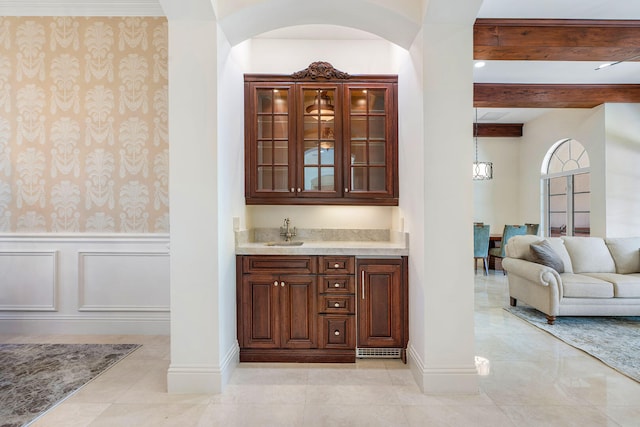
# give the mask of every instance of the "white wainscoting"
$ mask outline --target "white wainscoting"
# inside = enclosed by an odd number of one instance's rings
[[[57,276],[56,272],[57,260],[57,251],[42,252],[34,251],[0,251],[0,310],[17,311],[57,311]]]
[[[145,235],[12,235],[0,235],[0,333],[57,334],[169,334],[169,311],[170,291],[169,268],[169,236],[153,234]]]

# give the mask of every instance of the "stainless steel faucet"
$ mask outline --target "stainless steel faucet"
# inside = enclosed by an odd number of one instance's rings
[[[292,237],[296,236],[296,228],[291,229],[290,226],[290,218],[285,218],[284,221],[284,225],[280,227],[280,235],[284,237],[287,242],[291,241]]]

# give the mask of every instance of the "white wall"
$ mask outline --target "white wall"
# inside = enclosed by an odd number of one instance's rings
[[[606,235],[609,237],[640,236],[640,180],[640,104],[605,104],[606,158]]]
[[[218,286],[219,294],[217,311],[220,326],[219,341],[221,370],[224,376],[222,381],[225,385],[232,371],[224,367],[235,367],[239,350],[237,342],[236,315],[236,270],[234,236],[234,218],[245,218],[244,196],[244,115],[236,113],[244,108],[243,97],[237,95],[243,93],[242,62],[246,56],[243,47],[238,47],[235,56],[223,33],[218,30],[218,99],[222,100],[224,106],[218,109],[218,158],[223,160],[219,162],[217,168],[218,182],[225,183],[218,188],[219,240],[218,252],[219,272]]]
[[[398,74],[401,62],[406,55],[406,51],[384,40],[307,40],[255,38],[234,47],[232,52],[242,48],[246,65],[243,73],[264,73],[289,74],[304,69],[313,62],[321,60],[329,62],[336,68],[350,74]],[[246,211],[247,215],[241,222],[241,228],[278,227],[286,217],[291,218],[293,226],[305,228],[351,228],[364,229],[369,228],[386,229],[398,227],[398,208],[393,207],[345,206],[277,206],[248,206]],[[237,109],[237,115],[243,115],[242,105],[232,107]],[[240,92],[235,95],[241,102],[244,93]],[[404,146],[406,142],[401,136],[399,145]],[[400,198],[405,197],[401,188]],[[401,171],[404,165],[400,164]]]
[[[404,215],[405,228],[410,231],[410,254],[408,258],[409,276],[409,348],[423,349],[425,345],[425,294],[424,285],[427,281],[424,263],[425,256],[425,243],[424,238],[425,228],[424,219],[425,215],[424,150],[424,131],[422,122],[424,113],[423,98],[414,94],[424,92],[422,55],[423,47],[421,33],[416,39],[400,69],[401,78],[398,85],[399,107],[399,138],[403,143],[399,145],[399,162],[402,166],[399,170],[400,197],[399,202],[400,210]],[[417,365],[413,372],[416,377],[423,375]]]
[[[546,153],[557,142],[563,139],[570,138],[576,139],[587,149],[591,164],[591,234],[595,236],[605,236],[605,200],[604,185],[605,181],[604,128],[604,108],[600,106],[593,109],[559,109],[545,114],[526,124],[524,128],[520,144],[519,173],[520,184],[518,188],[518,194],[514,194],[514,203],[519,205],[518,223],[531,222],[539,218],[543,208],[541,200],[541,169]],[[497,206],[496,209],[501,209],[505,206]]]
[[[0,236],[0,334],[169,334],[169,256],[167,235],[52,235],[13,235]]]
[[[482,222],[491,226],[491,233],[498,234],[502,233],[505,224],[522,224],[526,222],[539,222],[539,216],[527,215],[532,220],[524,221],[520,213],[518,193],[521,179],[519,162],[522,138],[478,138],[478,161],[489,161],[493,162],[494,179],[484,181],[473,181],[473,195],[474,205],[473,222]],[[468,168],[471,170],[471,163]]]

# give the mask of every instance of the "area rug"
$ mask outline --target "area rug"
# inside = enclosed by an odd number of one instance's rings
[[[26,425],[76,391],[82,386],[122,359],[141,345],[135,344],[0,344],[0,427],[18,427]]]
[[[558,317],[553,325],[548,325],[544,314],[530,307],[505,307],[506,310],[539,328],[553,335],[566,343],[587,353],[628,377],[640,382],[640,317],[580,317],[566,316]]]

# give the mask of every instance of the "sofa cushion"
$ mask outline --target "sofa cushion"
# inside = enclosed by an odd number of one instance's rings
[[[528,261],[532,261],[532,258],[530,250],[530,244],[544,240],[548,241],[550,245],[563,261],[564,265],[564,271],[570,273],[574,272],[573,271],[571,260],[566,248],[564,246],[564,242],[561,238],[555,237],[550,237],[543,239],[535,235],[520,235],[511,238],[506,248],[506,255],[509,257],[523,259]]]
[[[615,264],[613,259],[604,240],[599,237],[562,237],[566,248],[570,256],[574,273],[615,273]]]
[[[610,252],[615,263],[616,272],[621,274],[640,273],[640,237],[627,237],[623,238],[608,238],[604,240]]]
[[[610,282],[613,284],[614,297],[619,298],[640,298],[640,274],[627,274],[605,273],[585,273],[585,275]]]
[[[561,275],[563,290],[563,297],[567,298],[613,298],[614,296],[613,283],[593,277],[581,274],[563,273]]]
[[[549,242],[544,240],[530,244],[530,248],[532,260],[533,262],[547,266],[554,269],[559,273],[564,273],[564,263],[560,257],[551,246]]]
[[[522,259],[529,261],[532,261],[532,257],[530,253],[530,244],[541,241],[540,237],[536,235],[518,235],[512,237],[509,241],[505,249],[506,256],[508,257]]]

